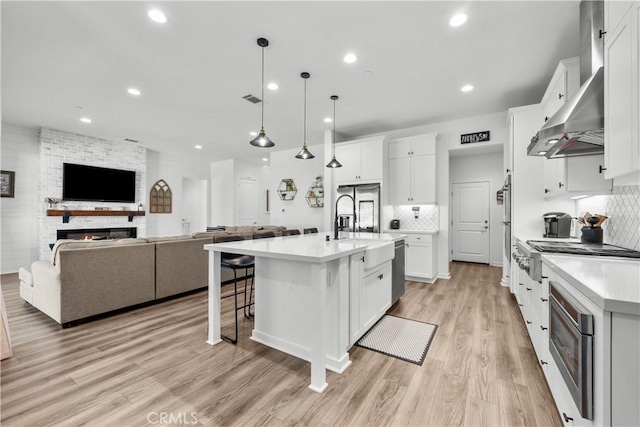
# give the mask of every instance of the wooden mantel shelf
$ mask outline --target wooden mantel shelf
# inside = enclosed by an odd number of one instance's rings
[[[68,223],[71,216],[127,216],[129,222],[132,222],[134,216],[145,216],[145,211],[119,210],[69,210],[49,209],[47,212],[47,216],[59,216],[63,217],[63,223]]]

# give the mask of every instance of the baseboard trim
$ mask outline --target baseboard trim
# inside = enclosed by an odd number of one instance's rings
[[[291,355],[300,359],[310,362],[310,349],[273,336],[254,329],[250,338],[251,340]],[[325,365],[327,369],[340,374],[344,372],[350,365],[352,363],[349,358],[349,354],[345,353],[340,359],[337,359],[328,355],[325,356]]]

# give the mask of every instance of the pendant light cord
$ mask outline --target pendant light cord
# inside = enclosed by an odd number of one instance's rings
[[[262,98],[261,105],[261,129],[264,129],[264,77],[264,45],[262,48],[262,77],[261,98]]]
[[[304,123],[303,127],[304,131],[303,140],[303,144],[306,148],[306,127],[307,109],[306,104],[307,106],[307,80],[305,77],[304,82]]]
[[[333,103],[333,136],[332,140],[333,156],[335,159],[335,118],[336,114],[335,113],[336,105],[336,101],[334,98]]]

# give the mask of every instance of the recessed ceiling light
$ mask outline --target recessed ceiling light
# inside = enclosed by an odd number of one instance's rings
[[[253,131],[248,133],[250,134],[248,135],[253,136],[257,136],[258,134],[257,132]]]
[[[268,158],[262,158],[262,161],[266,162],[267,160],[268,162]]]
[[[197,148],[198,150],[203,148],[202,145],[196,145],[194,146],[196,150]]]
[[[92,120],[90,118],[84,117],[79,119],[81,120],[80,121],[84,123],[92,123]]]
[[[273,90],[277,90],[279,88],[278,84],[274,82],[270,82],[267,86],[268,89]]]
[[[372,77],[373,73],[372,71],[368,70],[364,72],[364,76],[367,77]]]
[[[343,59],[344,61],[345,62],[349,64],[354,63],[358,60],[357,59],[356,55],[352,53],[349,53],[345,55]]]
[[[462,93],[463,92],[469,92],[473,90],[475,88],[471,85],[466,85],[461,88]]]
[[[453,16],[450,21],[450,26],[455,27],[459,26],[463,24],[467,21],[467,15],[462,13]]]
[[[333,121],[331,117],[326,117],[325,119],[324,117],[324,122],[327,123],[331,123]]]
[[[127,92],[132,95],[137,96],[141,95],[141,94],[140,90],[137,89],[132,87],[127,89]]]
[[[160,23],[165,23],[167,22],[167,18],[165,14],[161,11],[157,9],[153,9],[148,11],[148,14],[149,18],[155,22]]]

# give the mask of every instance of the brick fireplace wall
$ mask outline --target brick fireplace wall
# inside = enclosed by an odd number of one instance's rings
[[[64,224],[61,217],[46,217],[47,204],[42,201],[47,197],[62,198],[62,170],[64,162],[119,169],[136,171],[136,204],[68,201],[59,203],[55,208],[93,210],[97,207],[107,207],[111,209],[137,209],[138,202],[147,208],[146,179],[147,160],[146,149],[133,143],[112,141],[50,129],[42,128],[39,134],[39,175],[38,198],[42,203],[38,218],[39,224],[39,249],[40,259],[49,259],[51,255],[49,244],[56,242],[56,233],[58,229],[102,228],[111,227],[137,227],[137,237],[146,237],[146,217],[142,216],[134,217],[131,224],[126,216],[85,217],[77,216],[71,217],[69,223]]]

